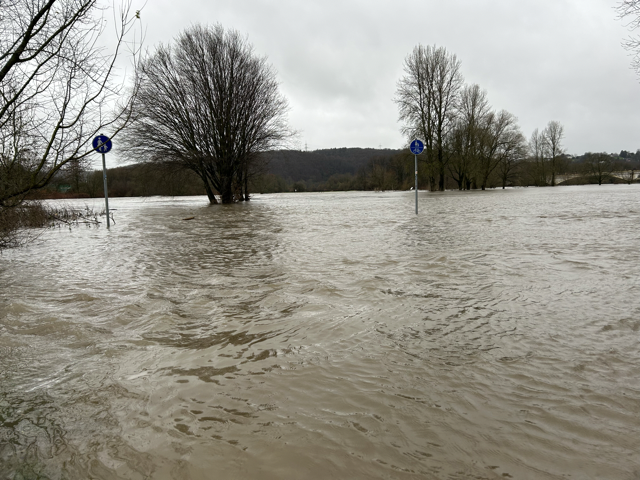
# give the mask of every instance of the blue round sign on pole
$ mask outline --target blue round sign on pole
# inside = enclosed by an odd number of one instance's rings
[[[417,139],[415,139],[411,142],[410,147],[410,152],[416,155],[417,155],[422,153],[424,149],[424,144],[421,140]]]
[[[94,138],[92,143],[93,147],[97,152],[102,154],[107,153],[111,150],[112,146],[112,142],[109,138],[104,135],[99,135]]]

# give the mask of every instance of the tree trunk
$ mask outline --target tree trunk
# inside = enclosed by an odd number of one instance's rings
[[[245,171],[244,178],[244,201],[248,201],[250,200],[250,196],[248,188],[248,172]]]
[[[217,204],[218,202],[214,193],[208,181],[205,181],[204,184],[207,195],[210,202],[210,204]]]
[[[483,190],[484,191],[488,182],[488,175],[487,175],[482,179],[481,190]]]
[[[222,185],[222,191],[220,192],[221,198],[221,203],[226,204],[233,203],[234,198],[233,191],[233,180],[230,175],[226,175],[222,180],[223,184]]]
[[[438,157],[438,191],[445,191],[445,171],[444,158],[443,153],[441,145],[439,148]]]

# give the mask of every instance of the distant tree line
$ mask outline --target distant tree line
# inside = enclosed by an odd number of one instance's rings
[[[562,155],[563,126],[558,122],[552,120],[541,132],[535,129],[528,143],[518,125],[516,116],[505,110],[494,111],[489,104],[487,93],[475,84],[470,85],[464,84],[460,61],[443,47],[417,45],[405,59],[403,76],[398,83],[395,100],[398,106],[402,130],[409,143],[414,138],[420,138],[425,144],[425,150],[419,158],[429,189],[441,191],[447,189],[447,178],[453,179],[460,191],[478,188],[483,190],[496,184],[506,187],[514,181],[518,167],[526,160],[530,161],[529,173],[532,177],[531,182],[537,185],[555,185]]]
[[[407,150],[340,148],[307,152],[288,150],[267,152],[262,160],[265,171],[252,177],[249,182],[249,190],[256,193],[369,190],[409,190],[414,185],[414,156]],[[169,163],[146,163],[108,169],[109,196],[113,197],[206,195],[206,190],[196,173]],[[558,185],[569,185],[637,182],[640,175],[640,150],[633,153],[623,150],[618,154],[588,152],[579,156],[562,155],[557,160],[556,180]],[[102,171],[81,168],[72,162],[58,173],[47,188],[38,192],[39,198],[88,197],[103,197]],[[497,169],[487,178],[486,188],[541,186],[542,182],[540,159],[528,157],[520,161],[510,170],[506,181],[502,169]],[[458,177],[445,174],[445,186],[447,190],[459,188]],[[428,171],[419,174],[419,188],[426,188],[429,184]],[[469,188],[478,188],[472,184]]]

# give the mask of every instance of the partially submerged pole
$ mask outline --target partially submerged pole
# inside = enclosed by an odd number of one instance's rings
[[[105,154],[111,150],[112,146],[112,142],[109,138],[102,134],[100,134],[93,139],[93,148],[98,152],[102,154],[103,173],[103,177],[105,200],[106,210],[107,224],[107,228],[110,228],[110,221],[108,199],[107,178],[106,163]]]
[[[107,227],[107,228],[111,228],[110,227],[109,206],[108,199],[107,174],[106,167],[105,153],[102,153],[103,174],[104,192],[106,209]]]
[[[410,145],[410,152],[414,153],[415,165],[415,188],[414,186],[415,194],[415,210],[416,216],[418,213],[418,166],[417,155],[421,154],[424,149],[424,143],[418,139],[414,139]]]
[[[418,213],[418,166],[417,155],[414,155],[415,161],[415,210],[416,216]]]

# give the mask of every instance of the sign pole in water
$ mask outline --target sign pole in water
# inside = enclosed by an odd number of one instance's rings
[[[424,145],[422,141],[418,139],[414,139],[410,145],[410,151],[414,154],[415,164],[415,208],[416,216],[418,213],[418,166],[417,155],[421,154],[424,149]]]
[[[109,152],[112,147],[112,143],[110,139],[101,133],[100,135],[94,138],[92,144],[94,149],[98,152],[102,154],[103,174],[104,191],[105,197],[106,210],[107,224],[107,228],[110,228],[110,223],[109,210],[108,199],[107,178],[106,165],[105,154]]]

